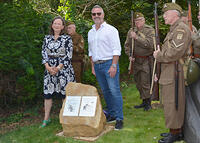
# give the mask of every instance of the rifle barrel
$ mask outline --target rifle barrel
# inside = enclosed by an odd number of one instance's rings
[[[191,31],[193,31],[192,20],[192,15],[191,8],[191,4],[190,0],[188,2],[188,20],[189,26]],[[194,53],[193,54],[193,49],[191,45],[190,48],[190,54],[193,55]]]
[[[153,89],[154,94],[152,94],[153,96],[153,100],[159,100],[159,85],[157,81],[154,81],[155,73],[157,77],[159,80],[160,72],[160,63],[156,61],[156,60],[155,58],[153,70],[152,80],[153,84],[152,82],[150,92],[151,94]],[[160,43],[159,30],[158,20],[157,7],[158,4],[155,1],[154,5],[155,7],[154,12],[155,28],[155,37],[153,37],[154,43],[154,49],[157,50],[157,46],[161,47],[160,46]]]
[[[129,73],[130,74],[134,73],[133,72],[133,61],[130,61],[129,64],[129,69],[128,67]],[[134,39],[132,38],[131,52],[131,56],[133,59],[134,53]],[[131,25],[132,31],[134,28],[134,22],[133,11],[131,11]]]

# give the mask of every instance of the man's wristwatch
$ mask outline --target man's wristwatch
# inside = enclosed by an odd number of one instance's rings
[[[116,64],[112,64],[112,67],[115,68],[118,66]]]

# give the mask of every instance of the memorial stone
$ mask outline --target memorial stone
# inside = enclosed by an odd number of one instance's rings
[[[63,102],[62,108],[60,112],[59,118],[63,128],[63,132],[64,136],[75,137],[93,137],[97,136],[104,130],[106,123],[106,119],[102,109],[101,101],[96,88],[92,86],[79,83],[76,83],[72,82],[68,84],[66,88],[66,97],[64,101]]]

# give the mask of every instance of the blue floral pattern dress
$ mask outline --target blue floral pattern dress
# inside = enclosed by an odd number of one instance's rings
[[[71,62],[72,59],[73,45],[71,37],[67,35],[62,35],[57,38],[57,40],[55,40],[53,35],[46,35],[44,39],[42,49],[42,64],[48,63],[50,67],[55,67],[59,65],[61,63],[64,65],[62,69],[55,75],[51,75],[45,68],[44,77],[44,98],[46,99],[50,99],[54,95],[58,97],[65,98],[65,88],[68,82],[75,82],[75,77],[73,68]]]

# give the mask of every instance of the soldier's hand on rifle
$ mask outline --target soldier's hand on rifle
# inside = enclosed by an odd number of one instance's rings
[[[137,39],[137,36],[135,32],[131,31],[130,36],[132,38]]]
[[[158,44],[157,49],[158,50],[155,50],[153,54],[154,58],[156,58],[158,53],[159,51],[160,53],[160,48]]]
[[[158,78],[156,74],[154,76],[154,81],[157,82],[158,80]]]
[[[130,61],[134,62],[135,60],[135,58],[129,57],[129,61]]]

